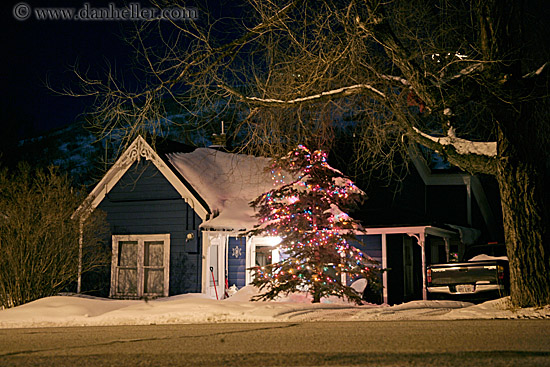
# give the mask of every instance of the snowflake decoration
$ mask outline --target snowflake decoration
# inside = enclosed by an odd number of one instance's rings
[[[242,256],[242,249],[238,246],[234,246],[232,250],[232,255],[234,258],[238,258]]]

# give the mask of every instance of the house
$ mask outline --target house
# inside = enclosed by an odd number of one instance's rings
[[[154,149],[141,137],[137,137],[89,194],[87,202],[90,206],[82,206],[77,212],[82,220],[86,219],[85,211],[99,209],[105,212],[110,228],[112,253],[109,296],[115,298],[133,298],[166,296],[187,293],[203,293],[213,298],[222,298],[227,288],[235,284],[239,288],[251,283],[252,275],[248,268],[279,260],[278,238],[257,236],[247,237],[240,236],[257,223],[249,203],[260,194],[274,187],[273,178],[264,170],[270,160],[211,148],[195,148],[173,143],[157,144]],[[426,298],[425,267],[434,260],[446,259],[463,244],[467,230],[461,227],[426,224],[369,226],[365,234],[360,235],[362,250],[381,263],[382,267],[389,270],[383,273],[383,300],[388,303],[397,303],[412,299]],[[86,291],[86,285],[79,276],[79,291]]]

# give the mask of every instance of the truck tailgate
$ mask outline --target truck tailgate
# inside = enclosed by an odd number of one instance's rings
[[[463,284],[472,284],[481,282],[494,283],[498,281],[498,276],[497,267],[500,262],[490,261],[481,261],[479,262],[474,262],[436,265],[430,267],[431,271],[431,285],[434,286],[452,285]]]

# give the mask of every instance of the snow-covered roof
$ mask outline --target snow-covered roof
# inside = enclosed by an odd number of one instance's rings
[[[222,230],[249,230],[258,222],[254,215],[254,210],[250,207],[249,203],[261,194],[275,187],[275,183],[270,172],[266,170],[270,162],[269,158],[257,157],[241,154],[228,153],[208,148],[198,148],[191,153],[174,153],[166,155],[172,165],[196,191],[208,205],[213,213],[217,214],[211,219],[202,223],[201,227],[205,229]]]

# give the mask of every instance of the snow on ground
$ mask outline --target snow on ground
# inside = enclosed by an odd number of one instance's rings
[[[258,293],[252,286],[246,286],[228,299],[217,301],[200,294],[188,294],[147,301],[139,300],[113,300],[80,295],[58,296],[43,298],[15,308],[0,311],[0,328],[126,325],[205,323],[232,322],[343,321],[392,320],[440,320],[485,319],[540,318],[550,319],[550,307],[513,310],[509,307],[508,299],[504,298],[475,305],[471,303],[454,301],[415,301],[393,306],[368,304],[360,306],[347,303],[337,298],[324,299],[321,304],[311,304],[311,298],[304,294],[292,294],[272,302],[250,302],[250,297]]]

